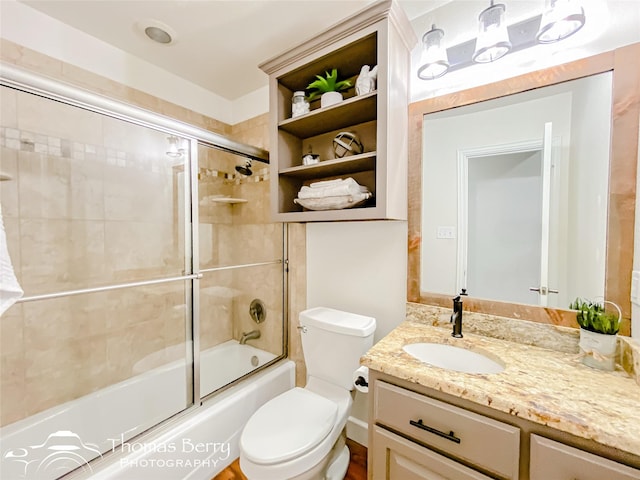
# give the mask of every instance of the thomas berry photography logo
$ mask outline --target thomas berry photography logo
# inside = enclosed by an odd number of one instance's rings
[[[3,477],[12,480],[17,479],[40,480],[57,478],[77,468],[91,472],[89,461],[101,455],[97,445],[83,442],[77,434],[71,431],[61,430],[49,435],[42,444],[29,446],[22,448],[14,448],[3,452],[2,461],[3,465],[2,469]]]

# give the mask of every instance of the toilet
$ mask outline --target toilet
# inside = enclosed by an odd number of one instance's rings
[[[296,387],[274,398],[259,408],[251,417],[244,428],[240,440],[240,469],[249,480],[343,480],[349,463],[349,451],[345,444],[346,434],[346,424],[352,405],[353,373],[359,366],[359,359],[372,345],[376,322],[374,318],[323,307],[317,307],[301,312],[299,320],[303,351],[307,370],[307,383],[304,388]]]

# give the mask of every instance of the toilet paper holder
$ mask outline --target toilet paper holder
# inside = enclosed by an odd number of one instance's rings
[[[369,385],[366,379],[362,376],[358,376],[354,383],[355,383],[356,386],[368,387]]]

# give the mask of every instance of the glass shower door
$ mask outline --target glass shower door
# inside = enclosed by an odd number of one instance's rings
[[[89,459],[128,448],[126,441],[193,404],[192,369],[190,242],[184,218],[190,218],[189,188],[184,172],[189,170],[189,143],[178,139],[178,149],[174,152],[165,133],[2,86],[0,167],[3,175],[0,191],[8,248],[16,275],[25,293],[24,301],[11,307],[0,320],[2,342],[0,376],[2,392],[0,411],[2,446],[2,478],[19,478],[37,468],[39,478],[55,478],[75,468],[90,469]],[[60,455],[53,459],[45,456],[53,447]]]
[[[268,165],[255,161],[247,163],[247,158],[199,144],[198,150],[199,170],[198,175],[199,261],[202,278],[199,282],[200,354],[200,396],[204,397],[259,368],[284,353],[284,225],[270,221],[268,200],[269,196]]]

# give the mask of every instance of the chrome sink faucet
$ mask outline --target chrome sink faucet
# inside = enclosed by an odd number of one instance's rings
[[[453,330],[451,335],[456,338],[463,338],[462,329],[463,303],[461,299],[461,295],[457,295],[453,300],[453,312],[450,319],[450,322],[453,323]],[[464,295],[465,293],[461,294]]]
[[[243,333],[239,342],[242,345],[247,344],[245,343],[249,340],[256,339],[260,338],[260,331],[256,329],[249,332]]]

